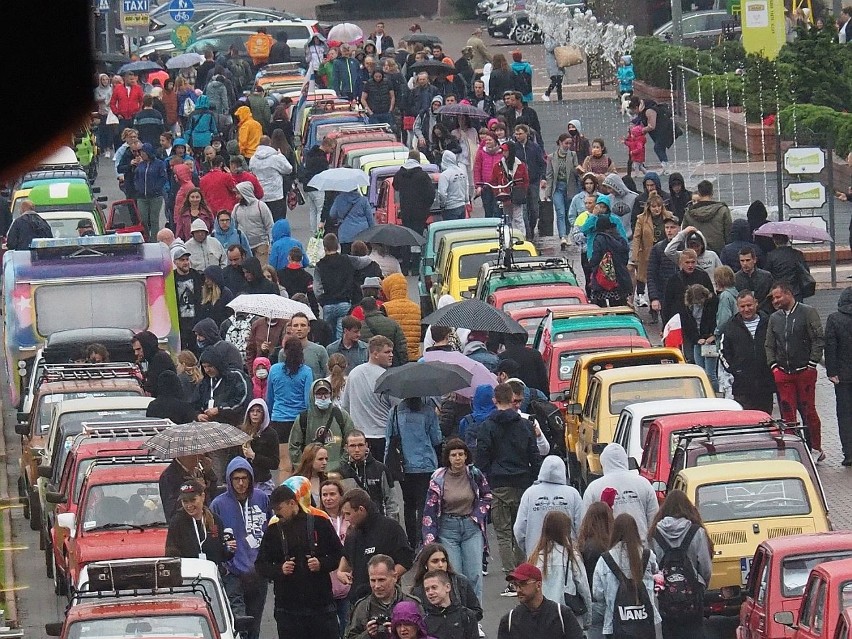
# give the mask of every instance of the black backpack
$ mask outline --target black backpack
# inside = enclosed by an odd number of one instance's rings
[[[666,619],[683,619],[703,616],[703,606],[704,588],[697,575],[694,567],[687,555],[688,548],[700,527],[693,523],[680,544],[677,548],[670,545],[659,530],[655,531],[654,538],[663,551],[659,565],[664,578],[664,589],[658,593],[659,610],[662,617]]]
[[[564,457],[566,452],[565,441],[565,423],[560,409],[555,405],[549,401],[538,399],[532,399],[529,405],[529,412],[535,419],[549,443],[551,447],[550,454],[555,454]]]
[[[516,91],[518,91],[525,96],[532,92],[532,76],[523,70],[522,72],[514,72],[514,87]]]
[[[618,580],[619,584],[612,613],[612,639],[655,639],[654,609],[648,592],[642,580],[635,584],[626,576],[608,550],[600,556]],[[650,551],[645,549],[642,556],[643,573],[647,566],[650,556]]]

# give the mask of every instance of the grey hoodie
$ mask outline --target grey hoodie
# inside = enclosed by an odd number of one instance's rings
[[[624,512],[634,517],[641,538],[646,540],[648,529],[658,510],[657,496],[649,481],[629,469],[627,452],[619,443],[609,443],[601,454],[600,459],[604,477],[595,480],[588,485],[583,497],[584,512],[594,503],[600,501],[602,492],[608,488],[613,488],[616,492],[612,515],[617,516]]]
[[[628,235],[628,239],[632,239],[633,227],[631,224],[631,217],[634,204],[638,194],[628,189],[619,175],[610,172],[603,181],[603,185],[607,186],[612,192],[609,196],[611,204],[611,213],[619,216]]]
[[[273,147],[260,144],[249,162],[249,168],[256,176],[263,189],[263,201],[272,202],[283,199],[285,195],[283,187],[283,176],[291,174],[293,170],[292,166],[285,156]]]
[[[271,233],[273,225],[273,220],[271,212],[267,205],[255,197],[252,183],[247,181],[238,183],[236,187],[241,197],[241,201],[237,203],[233,210],[232,215],[237,227],[245,234],[252,249],[264,244],[271,245]]]
[[[565,464],[563,460],[555,455],[548,455],[543,461],[536,481],[523,493],[513,530],[516,541],[526,556],[530,555],[540,538],[544,519],[548,512],[557,510],[566,513],[572,520],[572,538],[576,540],[583,513],[583,502],[577,490],[567,485]]]
[[[709,539],[703,526],[695,534],[687,550],[687,555],[700,579],[705,586],[709,583],[712,572],[712,556]],[[684,518],[665,517],[658,522],[656,529],[672,548],[678,548],[690,527],[691,522]],[[655,538],[651,537],[649,541],[649,546],[656,556],[661,563],[664,553],[663,549]]]
[[[454,209],[465,205],[468,201],[468,178],[466,169],[459,165],[455,153],[446,149],[442,154],[441,166],[442,171],[439,177],[437,195],[440,206],[445,209]]]
[[[679,250],[679,246],[685,243],[688,235],[697,234],[704,243],[705,250],[698,255],[697,265],[701,270],[705,271],[710,278],[711,282],[714,282],[714,273],[716,268],[723,265],[717,254],[713,250],[707,249],[707,244],[702,232],[696,229],[687,234],[686,230],[681,230],[665,247],[664,254],[678,265],[682,250]]]

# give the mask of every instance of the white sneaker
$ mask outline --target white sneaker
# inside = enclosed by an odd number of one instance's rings
[[[107,150],[104,153],[104,157],[108,159],[112,157],[111,151]]]
[[[550,98],[548,94],[544,93],[541,95],[543,101],[548,102],[550,101]]]
[[[648,307],[649,305],[649,301],[647,296],[648,295],[644,293],[637,296],[637,298],[638,306],[643,307]]]
[[[487,636],[486,635],[483,628],[482,627],[481,623],[478,623],[478,633],[480,638],[484,638]]]

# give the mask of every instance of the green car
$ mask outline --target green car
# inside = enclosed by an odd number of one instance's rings
[[[622,336],[647,338],[647,333],[640,319],[634,313],[626,313],[622,314],[600,315],[590,315],[580,314],[564,318],[553,318],[552,339],[553,343],[570,339],[592,337],[609,337]]]
[[[483,264],[478,275],[476,288],[471,297],[485,302],[494,291],[501,289],[533,285],[566,284],[577,286],[576,276],[567,261],[563,258],[541,257],[518,257],[510,268],[499,266],[493,261]]]

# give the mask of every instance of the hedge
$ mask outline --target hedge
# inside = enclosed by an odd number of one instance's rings
[[[726,73],[724,74],[710,74],[692,78],[687,84],[687,95],[689,100],[699,102],[705,106],[721,107],[732,106],[743,106],[743,77],[735,73]]]
[[[727,42],[708,51],[700,51],[693,48],[673,45],[662,41],[655,37],[642,37],[636,39],[635,47],[632,53],[635,73],[638,79],[652,86],[670,90],[672,83],[679,85],[679,65],[696,71],[702,74],[719,74],[733,71],[741,64],[745,54],[740,43],[734,42]]]
[[[792,104],[783,109],[780,113],[780,123],[782,134],[787,135],[792,135],[797,131],[801,132],[807,130],[822,134],[827,134],[833,136],[835,153],[841,157],[845,157],[852,149],[852,114],[844,112],[838,112],[826,106]]]

